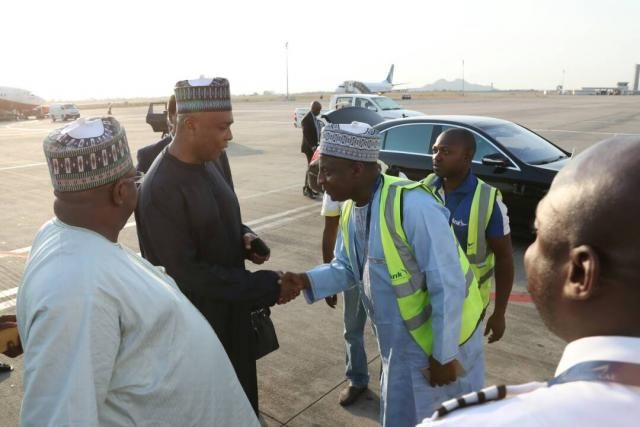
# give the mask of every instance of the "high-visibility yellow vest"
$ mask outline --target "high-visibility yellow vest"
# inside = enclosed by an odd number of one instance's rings
[[[500,193],[496,188],[489,185],[477,178],[477,183],[470,210],[468,224],[467,243],[466,254],[475,276],[478,281],[483,302],[485,308],[489,303],[492,284],[492,280],[495,269],[495,254],[487,247],[486,230],[492,214],[496,198]],[[435,174],[431,174],[421,181],[426,185],[435,193],[436,189],[434,184],[437,177]]]
[[[435,197],[423,184],[400,178],[384,175],[381,189],[379,217],[380,227],[380,237],[391,284],[395,294],[401,317],[414,340],[426,354],[432,354],[433,340],[430,297],[426,284],[427,277],[420,270],[403,228],[401,217],[401,200],[403,191],[418,189],[425,191]],[[484,308],[476,279],[462,249],[457,245],[461,268],[465,278],[467,293],[463,306],[459,343],[462,344],[468,340],[476,329]],[[348,200],[343,205],[341,215],[341,232],[346,251],[350,259],[350,242],[348,230],[349,219],[354,201]],[[458,243],[453,235],[453,241]]]

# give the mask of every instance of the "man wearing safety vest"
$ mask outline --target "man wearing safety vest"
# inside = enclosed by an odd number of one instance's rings
[[[383,426],[394,427],[414,426],[433,411],[441,402],[455,395],[471,391],[484,381],[482,349],[482,332],[478,327],[483,309],[482,299],[473,273],[449,226],[447,210],[423,184],[381,174],[377,165],[380,143],[379,134],[366,124],[354,123],[350,125],[329,124],[323,129],[320,146],[321,157],[318,181],[335,201],[344,201],[333,261],[302,274],[286,273],[281,278],[281,303],[290,301],[303,289],[308,303],[314,302],[356,286],[360,288],[363,304],[374,327],[382,361],[380,422]]]
[[[489,304],[493,278],[495,275],[496,293],[493,313],[486,322],[485,335],[489,335],[489,343],[500,340],[505,330],[505,314],[514,278],[513,256],[507,208],[502,201],[500,191],[478,179],[470,169],[476,150],[475,136],[469,130],[460,128],[451,128],[439,135],[433,147],[433,168],[435,173],[428,176],[422,181],[440,198],[450,213],[449,220],[460,246],[466,249],[466,254],[478,281],[485,309]]]

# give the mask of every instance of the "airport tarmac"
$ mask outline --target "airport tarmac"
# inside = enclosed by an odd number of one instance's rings
[[[300,152],[301,130],[293,127],[293,110],[307,102],[241,102],[234,105],[233,141],[228,149],[236,192],[240,200],[244,222],[260,234],[272,249],[271,261],[264,266],[276,270],[301,271],[312,267],[321,261],[320,241],[323,221],[319,215],[320,203],[303,197],[301,192],[305,165],[304,157]],[[368,426],[377,424],[379,396],[378,382],[380,363],[374,338],[367,326],[366,341],[371,378],[371,389],[365,398],[347,409],[338,405],[338,393],[345,386],[341,307],[333,310],[323,302],[310,306],[301,297],[288,305],[275,307],[272,314],[282,348],[258,361],[261,411],[270,426]],[[617,134],[640,135],[640,97],[553,96],[469,94],[465,96],[401,101],[407,108],[431,114],[466,114],[494,116],[514,121],[534,130],[568,150],[578,152],[601,140]],[[21,122],[0,122],[0,266],[0,314],[14,313],[17,288],[32,239],[41,225],[53,216],[51,186],[42,151],[42,140],[49,131],[61,125],[46,120]],[[517,383],[551,376],[564,344],[545,329],[527,295],[521,259],[527,244],[517,239],[515,244],[516,276],[513,299],[507,314],[507,331],[502,341],[486,346],[487,383]],[[11,374],[0,374],[0,426],[17,426],[22,392],[22,357],[12,360],[0,355],[0,361],[12,363],[16,369]],[[132,152],[159,139],[145,122],[146,107],[113,108],[113,115],[125,125]],[[120,243],[138,249],[133,216],[120,236]],[[80,110],[83,116],[106,114],[106,110]]]

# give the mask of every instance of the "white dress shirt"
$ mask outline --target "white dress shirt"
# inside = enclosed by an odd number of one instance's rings
[[[419,426],[423,427],[468,426],[510,426],[527,427],[542,426],[619,427],[640,425],[640,387],[628,386],[615,383],[576,381],[547,387],[545,383],[531,383],[515,387],[514,391],[531,389],[525,393],[508,393],[506,399],[456,410],[436,420],[425,419]],[[579,363],[591,361],[614,361],[640,364],[640,338],[613,336],[597,336],[577,340],[567,345],[556,371],[556,376]]]
[[[258,426],[257,419],[238,381],[230,361],[212,328],[200,313],[184,296],[170,277],[131,251],[89,230],[70,226],[56,219],[46,223],[36,236],[17,297],[17,319],[24,349],[24,395],[20,419],[21,426]]]

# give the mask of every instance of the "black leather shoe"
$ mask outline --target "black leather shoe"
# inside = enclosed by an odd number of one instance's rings
[[[310,188],[306,187],[303,187],[303,195],[310,198],[311,199],[315,199],[314,193],[313,192]]]
[[[357,387],[353,386],[349,386],[340,392],[339,402],[341,406],[348,406],[352,404],[357,401],[357,400],[368,388],[367,386]]]

